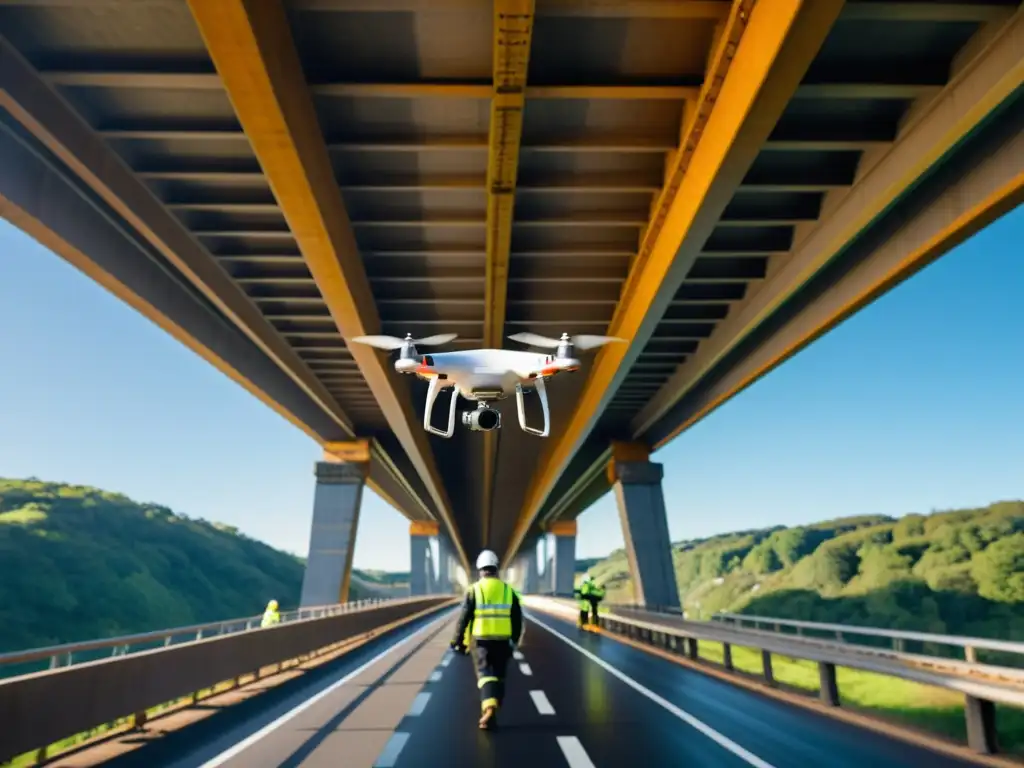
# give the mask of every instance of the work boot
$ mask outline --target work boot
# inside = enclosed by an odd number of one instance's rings
[[[496,717],[497,709],[498,708],[491,706],[484,709],[483,713],[479,721],[479,728],[485,730],[494,728],[496,725]]]

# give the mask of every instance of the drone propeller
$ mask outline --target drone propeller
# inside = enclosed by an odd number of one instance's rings
[[[571,344],[578,349],[583,350],[599,347],[605,344],[615,342],[622,342],[626,340],[616,337],[583,334],[570,337],[566,334],[562,335],[561,339],[554,339],[527,332],[510,335],[509,339],[525,344],[547,348],[556,348],[564,344]]]
[[[406,344],[411,344],[417,346],[435,346],[447,343],[457,338],[457,334],[440,334],[414,340],[409,333],[405,339],[384,335],[361,336],[353,338],[352,341],[364,344],[389,351],[399,349]]]

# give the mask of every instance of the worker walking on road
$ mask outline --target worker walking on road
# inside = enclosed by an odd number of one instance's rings
[[[261,622],[261,627],[266,627],[275,625],[280,623],[280,616],[278,602],[272,599],[268,603]]]
[[[576,595],[579,599],[580,615],[578,621],[578,627],[582,628],[589,624],[596,626],[598,622],[598,605],[605,595],[604,590],[594,580],[588,572],[583,578],[579,586],[575,591]]]
[[[479,725],[482,730],[496,726],[496,716],[503,700],[507,665],[522,634],[522,609],[515,591],[498,577],[499,559],[493,551],[485,550],[478,556],[477,563],[480,579],[467,590],[462,612],[451,645],[457,652],[468,653],[465,638],[467,629],[473,641],[482,712]]]

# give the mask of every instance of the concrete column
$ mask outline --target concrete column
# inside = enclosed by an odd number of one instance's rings
[[[435,522],[415,521],[410,524],[410,545],[411,549],[410,592],[411,596],[420,596],[429,594],[434,586],[434,579],[430,553],[430,538],[439,535],[439,526]]]
[[[315,471],[317,480],[309,549],[299,605],[305,607],[331,604],[348,601],[353,556],[356,540],[361,502],[370,460],[369,440],[361,440],[353,443],[331,444],[325,447],[324,460],[316,464]]]
[[[440,535],[438,539],[438,568],[434,591],[438,594],[450,594],[454,592],[454,570],[455,560],[450,543],[446,536]]]
[[[638,604],[660,609],[680,609],[680,603],[673,561],[662,486],[663,465],[647,461],[647,450],[644,445],[613,443],[613,456],[608,466],[608,477],[614,488],[632,580],[635,600]]]
[[[527,552],[520,556],[519,561],[521,588],[522,594],[536,594],[539,590],[539,580],[536,544],[527,548]]]
[[[556,595],[572,597],[575,579],[575,545],[577,525],[575,521],[563,521],[550,524],[548,531],[553,536],[554,550],[550,568],[551,574],[551,588]]]

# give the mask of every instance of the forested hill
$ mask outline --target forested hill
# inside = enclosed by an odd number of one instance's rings
[[[774,527],[673,544],[675,567],[684,606],[690,616],[707,618],[719,610],[756,615],[1007,638],[1024,639],[1024,501],[998,502],[983,508],[955,510],[895,519],[878,516],[839,519],[801,527]],[[612,601],[630,601],[632,596],[624,550],[618,550],[589,570],[607,588]]]
[[[121,495],[87,487],[37,481],[0,479],[0,652],[259,614],[272,597],[285,609],[297,605],[304,566],[300,559],[242,535],[233,527],[188,518],[159,505],[138,503]],[[363,596],[369,587],[357,573],[351,598]]]

